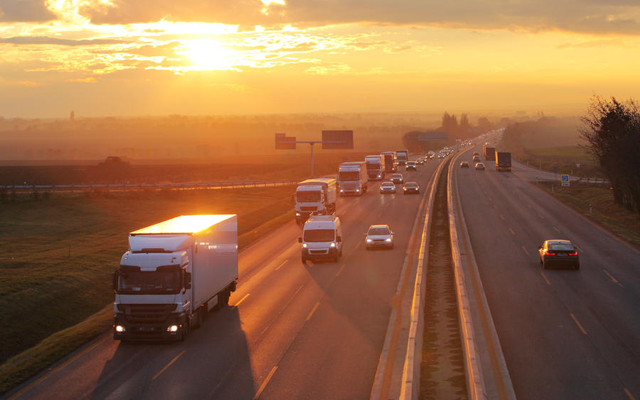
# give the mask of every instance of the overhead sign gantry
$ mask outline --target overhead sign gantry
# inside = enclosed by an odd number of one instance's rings
[[[322,144],[323,149],[354,149],[353,138],[353,130],[324,130],[322,133],[322,140],[318,141],[297,141],[295,137],[287,136],[283,133],[275,133],[275,148],[285,150],[296,150],[296,144],[310,144],[311,164],[311,178],[314,178],[314,166],[313,153],[314,145],[318,143]]]

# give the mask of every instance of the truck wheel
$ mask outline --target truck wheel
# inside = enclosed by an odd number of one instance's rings
[[[303,256],[301,256],[301,260],[304,265],[307,261],[307,257]]]
[[[202,312],[202,307],[201,307],[197,309],[192,318],[192,325],[193,329],[197,329],[201,327],[203,319]]]
[[[226,289],[222,297],[222,306],[228,306],[230,297],[230,293],[229,289]]]

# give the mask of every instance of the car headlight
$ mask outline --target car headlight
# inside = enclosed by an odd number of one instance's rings
[[[178,325],[171,325],[167,327],[167,332],[171,332],[174,333],[178,331]]]
[[[368,243],[370,243],[374,240],[370,239],[366,239],[367,244]]]
[[[115,327],[115,331],[119,333],[124,333],[126,329],[125,328],[124,326],[120,325],[116,325]]]
[[[385,239],[386,242],[390,242],[393,240],[390,238]]]
[[[330,245],[331,248],[335,248],[336,247],[336,243],[335,242],[331,242]]]
[[[301,216],[301,213],[296,213],[296,216],[299,216],[297,217]]]
[[[342,193],[344,193],[344,190],[342,189],[339,191]]]
[[[356,193],[359,193],[360,191],[360,189],[356,189]]]
[[[308,248],[308,244],[307,243],[303,243],[302,246],[302,248]]]

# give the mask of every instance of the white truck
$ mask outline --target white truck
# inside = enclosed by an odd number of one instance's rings
[[[301,251],[301,259],[304,264],[308,260],[315,260],[322,259],[337,262],[342,253],[342,232],[340,219],[336,216],[319,216],[313,215],[304,224],[302,236],[297,239],[302,244]]]
[[[296,190],[295,199],[296,222],[301,225],[308,219],[311,214],[333,214],[336,212],[337,190],[337,182],[335,178],[314,178],[305,180],[299,183]]]
[[[338,181],[340,193],[341,196],[354,195],[362,195],[367,191],[368,183],[366,168],[366,164],[363,160],[359,162],[344,162],[339,165]]]
[[[380,155],[368,155],[364,157],[367,169],[368,180],[382,180],[385,175],[385,167],[384,156]]]
[[[184,340],[190,330],[200,326],[206,312],[216,307],[228,305],[230,293],[235,291],[238,278],[237,232],[237,215],[184,215],[129,233],[129,249],[122,257],[119,267],[113,275],[113,288],[115,292],[113,334],[115,340]]]
[[[409,154],[408,150],[398,150],[400,151],[396,151],[398,165],[403,166],[405,165],[409,158]]]

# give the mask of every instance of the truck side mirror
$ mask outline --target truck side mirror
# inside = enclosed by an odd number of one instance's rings
[[[192,287],[192,274],[188,272],[186,272],[185,275],[185,289],[191,289]]]
[[[298,242],[301,243],[302,243],[302,237],[298,237]]]
[[[538,249],[542,249],[542,246],[538,246]]]

